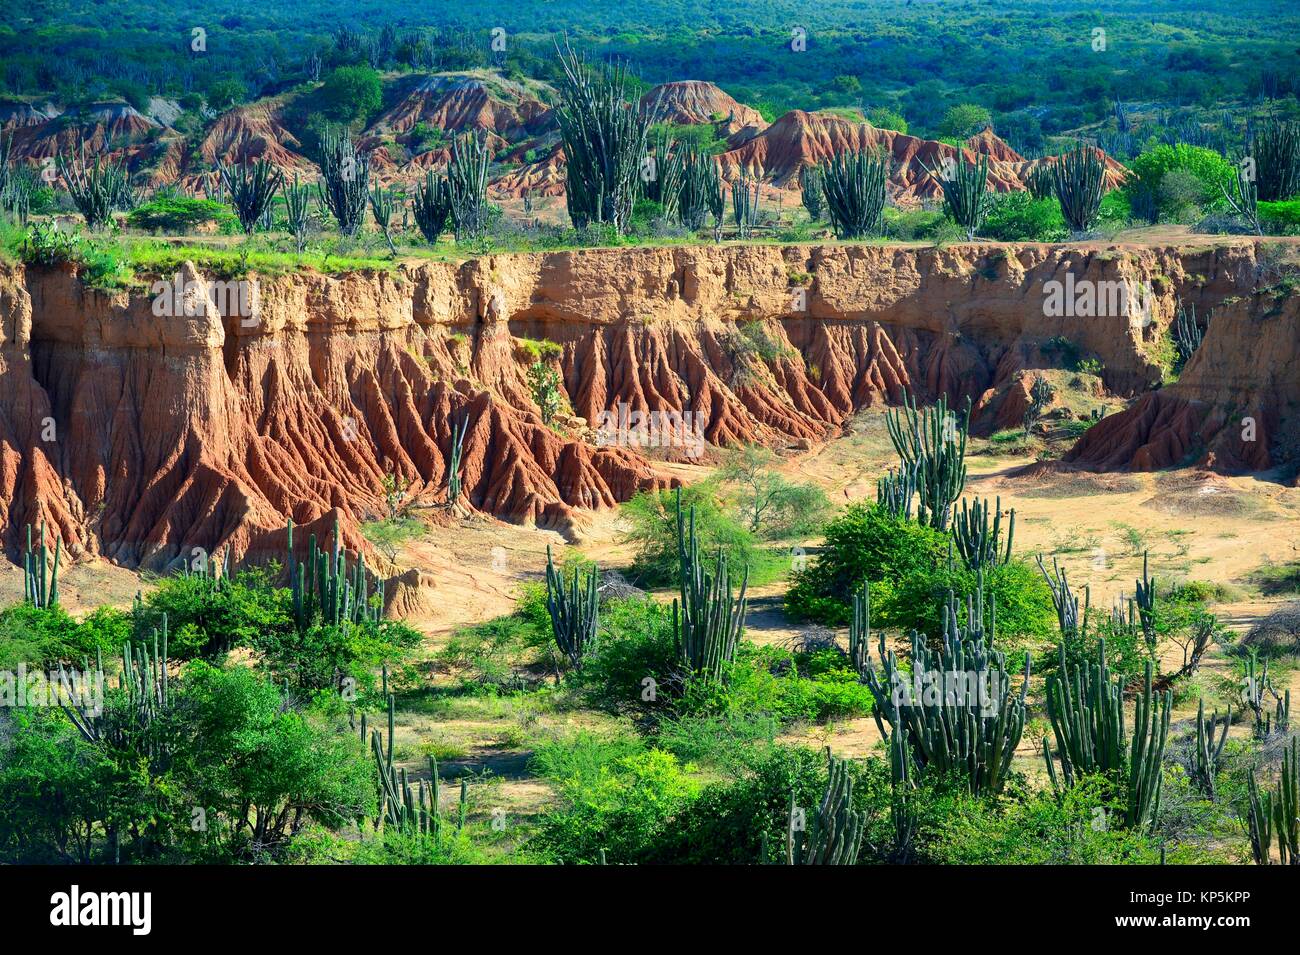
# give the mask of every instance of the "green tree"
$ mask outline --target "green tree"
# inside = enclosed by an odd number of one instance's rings
[[[382,102],[382,87],[380,77],[377,71],[367,65],[339,66],[326,78],[318,93],[321,110],[327,117],[337,122],[348,124],[364,120],[379,110]]]
[[[965,139],[976,134],[991,123],[991,115],[988,109],[976,104],[964,103],[949,108],[945,113],[939,127],[939,135],[959,139]]]

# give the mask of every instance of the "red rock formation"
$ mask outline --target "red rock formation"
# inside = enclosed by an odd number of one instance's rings
[[[424,263],[391,273],[301,274],[259,279],[253,315],[223,315],[199,293],[193,314],[155,315],[150,295],[89,291],[69,272],[8,267],[0,275],[0,531],[12,552],[26,523],[46,520],[64,540],[71,557],[97,552],[128,565],[161,566],[192,550],[279,553],[286,519],[327,532],[336,516],[353,542],[357,523],[382,514],[384,475],[398,473],[426,503],[442,502],[453,423],[467,419],[463,472],[466,506],[516,521],[568,529],[584,509],[611,506],[639,490],[671,484],[618,424],[623,411],[664,413],[714,444],[755,441],[802,448],[829,435],[857,408],[900,399],[904,391],[976,400],[977,426],[991,428],[1012,412],[1029,372],[1061,360],[1044,345],[1061,336],[1104,363],[1109,387],[1136,396],[1160,375],[1147,351],[1172,317],[1175,294],[1190,298],[1195,273],[1203,303],[1226,298],[1255,268],[1252,242],[1199,251],[955,245],[941,250],[879,246],[681,246],[493,256],[460,264]],[[1281,320],[1261,310],[1228,310],[1184,375],[1187,400],[1229,394],[1241,409],[1260,393],[1245,373],[1234,388],[1211,390],[1208,371],[1232,341],[1260,341],[1237,366],[1267,368],[1280,398],[1258,410],[1264,445],[1295,389],[1296,311],[1288,305]],[[1165,404],[1173,388],[1139,401],[1132,428],[1102,421],[1084,441],[1111,448],[1099,466],[1154,463],[1179,454],[1200,422]],[[1065,271],[1098,280],[1116,277],[1158,286],[1151,326],[1134,327],[1126,316],[1075,319],[1045,315],[1042,284]],[[584,426],[563,435],[542,423],[527,381],[522,337],[555,341],[562,389]],[[661,452],[672,458],[690,454],[681,442]]]
[[[213,167],[216,163],[241,164],[264,159],[289,172],[315,170],[314,165],[300,154],[301,144],[283,123],[283,102],[276,100],[268,100],[230,110],[219,117],[204,137],[198,148],[198,157],[205,169]]]
[[[660,84],[644,94],[640,102],[641,108],[654,117],[656,122],[684,125],[713,125],[722,136],[731,136],[744,129],[763,130],[768,125],[758,111],[740,103],[710,82],[689,80]]]
[[[548,107],[529,92],[523,85],[499,79],[490,83],[476,76],[454,74],[420,77],[401,93],[397,103],[372,124],[371,132],[407,133],[419,122],[451,132],[471,130],[488,131],[510,141],[538,134],[553,124]]]

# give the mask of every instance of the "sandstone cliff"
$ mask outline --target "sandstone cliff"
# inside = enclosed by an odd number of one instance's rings
[[[591,426],[616,409],[688,413],[712,445],[751,441],[798,448],[833,435],[853,410],[914,392],[973,398],[978,429],[1017,424],[1028,370],[1060,362],[1059,342],[1102,362],[1110,391],[1135,398],[1161,380],[1153,345],[1173,316],[1175,296],[1218,310],[1205,344],[1179,386],[1138,401],[1179,399],[1196,408],[1259,403],[1261,421],[1276,430],[1295,391],[1295,308],[1270,318],[1253,305],[1223,305],[1257,268],[1254,243],[1241,241],[1203,250],[969,245],[943,249],[881,246],[699,246],[502,255],[459,263],[410,262],[390,273],[249,277],[256,305],[251,314],[219,308],[203,294],[205,277],[187,267],[197,305],[173,316],[157,315],[150,289],[109,294],[89,289],[69,270],[0,268],[0,528],[12,554],[26,523],[47,520],[73,557],[98,552],[129,566],[161,566],[194,549],[276,552],[286,519],[324,530],[338,517],[354,540],[357,522],[382,516],[385,475],[396,474],[427,504],[442,502],[453,422],[468,421],[463,468],[467,506],[506,519],[568,530],[584,509],[611,506],[639,490],[672,483],[639,449],[601,440],[576,422],[562,433],[543,424],[525,375],[530,358],[519,339],[548,339],[562,348],[554,363],[573,412]],[[1067,276],[1151,287],[1149,318],[1050,316],[1043,307],[1045,283]],[[1105,467],[1145,463],[1106,420],[1091,431],[1076,460]],[[1173,440],[1168,413],[1156,412],[1143,433],[1146,446]],[[1278,402],[1251,386],[1260,380],[1277,381]],[[1267,450],[1241,460],[1260,467]]]

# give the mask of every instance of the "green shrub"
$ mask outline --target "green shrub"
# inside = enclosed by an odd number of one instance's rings
[[[570,674],[569,678],[588,705],[608,712],[662,716],[672,708],[674,696],[680,691],[680,664],[672,627],[671,608],[648,598],[609,601],[602,609],[596,647],[584,662],[582,670]],[[545,632],[550,635],[549,616]]]
[[[768,853],[767,863],[783,862],[790,797],[811,816],[822,799],[826,783],[826,755],[806,747],[776,745],[752,750],[751,765],[739,778],[710,785],[696,799],[678,813],[653,844],[647,846],[638,862],[671,864],[752,865],[759,861],[765,835]],[[866,862],[872,845],[887,845],[892,837],[887,831],[887,812],[890,790],[888,768],[882,759],[875,758],[848,763],[854,779],[854,806],[868,812],[868,827],[860,861]]]
[[[259,654],[258,669],[267,671],[278,683],[304,690],[340,689],[344,680],[350,678],[366,689],[373,688],[374,672],[384,664],[400,660],[406,651],[420,643],[420,632],[398,621],[382,620],[378,622],[327,624],[316,625],[301,633],[295,628],[270,628],[250,636],[248,645]]]
[[[1300,231],[1300,198],[1285,201],[1269,202],[1262,201],[1258,203],[1258,212],[1262,223],[1270,234],[1294,234]]]
[[[1056,198],[1034,199],[1029,192],[1017,191],[995,195],[989,213],[980,229],[980,234],[999,241],[1018,242],[1058,242],[1066,239],[1069,231]]]
[[[795,615],[839,626],[848,623],[851,593],[865,581],[874,583],[921,574],[946,559],[949,538],[941,532],[893,517],[873,504],[856,503],[827,525],[822,549],[806,569],[796,573],[786,599],[787,608]]]
[[[1224,203],[1222,189],[1230,187],[1235,180],[1232,165],[1215,150],[1184,144],[1173,145],[1159,144],[1145,151],[1132,161],[1131,168],[1134,176],[1124,187],[1124,193],[1131,201],[1138,190],[1146,190],[1154,196],[1160,217],[1167,221],[1187,216],[1189,205],[1207,211],[1221,207]]]
[[[367,118],[379,109],[382,101],[382,88],[381,79],[377,71],[367,65],[339,66],[327,76],[318,92],[321,113],[334,121],[349,124]]]
[[[676,584],[679,569],[677,516],[674,491],[665,490],[657,492],[640,492],[622,507],[623,516],[632,525],[625,538],[637,548],[632,569],[638,580],[649,586],[668,586]],[[681,489],[682,512],[688,515],[691,507],[695,508],[695,527],[701,555],[711,562],[720,548],[725,551],[737,587],[745,566],[750,566],[753,580],[754,568],[763,561],[753,536],[732,514],[721,495],[716,481],[708,480]]]
[[[134,228],[171,234],[186,234],[207,223],[214,223],[221,232],[233,232],[238,225],[238,220],[225,205],[213,200],[170,195],[156,197],[132,210],[127,216],[127,224]]]
[[[19,663],[34,664],[51,664],[61,661],[80,667],[85,660],[93,663],[98,652],[109,658],[115,656],[130,639],[132,629],[130,615],[106,606],[96,609],[78,623],[59,604],[49,608],[37,608],[22,602],[0,611],[0,670],[13,670]]]
[[[221,654],[235,648],[252,646],[258,640],[266,643],[287,635],[294,628],[289,590],[271,585],[272,569],[247,569],[216,585],[211,579],[199,574],[171,576],[160,581],[157,588],[146,596],[136,618],[136,636],[145,637],[162,625],[162,614],[166,614],[170,637],[169,650],[173,659],[181,660]]]
[[[674,755],[652,749],[620,756],[593,769],[586,768],[558,777],[561,806],[541,813],[530,847],[551,858],[566,864],[599,862],[601,849],[606,852],[606,861],[613,864],[635,862],[650,848],[661,840],[672,817],[696,797],[700,788],[690,777],[693,767],[681,764]],[[557,764],[553,756],[547,756],[550,765]]]

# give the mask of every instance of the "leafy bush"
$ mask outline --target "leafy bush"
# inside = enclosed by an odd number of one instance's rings
[[[1300,198],[1286,201],[1268,202],[1258,202],[1258,212],[1267,232],[1271,234],[1294,234],[1300,231]]]
[[[639,861],[647,863],[732,865],[750,865],[760,861],[775,862],[783,860],[790,796],[811,815],[820,802],[826,785],[826,755],[806,747],[778,746],[762,747],[754,753],[749,769],[737,779],[707,786],[698,798],[682,809],[652,844],[647,845]],[[854,806],[868,813],[866,840],[860,861],[868,861],[870,846],[888,844],[886,813],[890,793],[888,768],[882,759],[849,762],[854,781]],[[766,835],[768,859],[759,860]]]
[[[214,200],[169,195],[156,197],[132,210],[127,216],[127,224],[134,228],[171,234],[186,234],[205,224],[214,223],[220,232],[232,232],[238,227],[238,220],[226,206]]]
[[[80,666],[84,660],[94,661],[97,652],[109,657],[119,652],[131,637],[131,622],[129,614],[107,607],[97,608],[78,623],[59,604],[49,608],[37,608],[22,602],[0,611],[0,670],[13,670],[19,663],[46,664],[62,661]]]
[[[998,241],[1019,242],[1056,242],[1065,240],[1068,236],[1068,228],[1061,213],[1059,203],[1055,198],[1034,199],[1030,192],[1016,191],[995,196],[989,213],[980,229],[981,234]]]
[[[170,637],[169,648],[172,658],[180,660],[225,653],[234,648],[252,646],[258,640],[264,645],[288,635],[293,628],[290,594],[287,589],[271,586],[273,569],[246,569],[218,583],[207,577],[197,574],[171,576],[160,581],[157,588],[146,596],[136,619],[138,636],[147,636],[162,625],[162,614],[166,614]]]
[[[1214,150],[1185,144],[1172,145],[1160,144],[1145,151],[1133,160],[1131,167],[1134,177],[1124,186],[1123,193],[1131,203],[1142,190],[1154,198],[1160,218],[1168,221],[1187,216],[1189,205],[1206,211],[1221,207],[1224,203],[1222,189],[1230,187],[1234,180],[1234,171],[1230,163]]]
[[[582,670],[571,674],[570,678],[588,705],[613,713],[637,713],[645,715],[664,715],[681,683],[680,665],[672,627],[671,609],[647,597],[608,602],[602,609],[596,649],[585,660]],[[647,694],[646,678],[654,680],[655,693]],[[545,633],[550,634],[548,617]]]
[[[318,92],[321,112],[333,120],[347,124],[366,119],[380,108],[382,100],[382,88],[381,79],[377,71],[367,65],[339,66],[330,73]]]
[[[623,516],[632,525],[625,539],[637,547],[633,571],[640,580],[651,586],[671,585],[676,582],[679,567],[676,492],[666,490],[657,492],[641,492],[623,506]],[[745,567],[757,565],[761,559],[752,534],[734,518],[725,504],[715,481],[703,481],[681,489],[682,511],[688,521],[691,506],[695,508],[695,529],[701,554],[712,560],[720,548],[726,553],[737,585]]]
[[[378,622],[318,624],[301,633],[295,627],[267,629],[251,636],[248,645],[259,654],[258,668],[267,672],[279,683],[305,690],[317,690],[341,687],[344,680],[349,677],[368,689],[374,684],[374,670],[403,657],[405,651],[419,644],[421,637],[419,632],[399,621],[382,620]]]
[[[690,777],[694,767],[681,764],[673,754],[651,749],[619,756],[592,767],[569,771],[557,777],[562,805],[543,813],[538,821],[538,831],[531,842],[532,847],[556,861],[569,864],[598,862],[602,848],[609,864],[636,862],[647,849],[663,837],[670,819],[698,795],[699,786]],[[538,753],[543,766],[557,764],[553,754]]]

